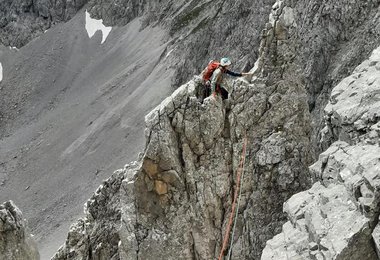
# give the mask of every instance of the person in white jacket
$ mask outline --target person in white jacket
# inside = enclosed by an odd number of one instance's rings
[[[228,99],[228,91],[222,86],[224,75],[227,74],[231,76],[238,77],[250,75],[250,73],[243,73],[245,72],[239,73],[233,72],[228,69],[228,68],[231,64],[231,62],[229,58],[222,58],[219,66],[213,73],[211,79],[211,92],[214,97],[218,94],[220,94],[223,100]]]

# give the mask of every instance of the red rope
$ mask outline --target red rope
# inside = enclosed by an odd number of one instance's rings
[[[231,212],[227,226],[226,232],[225,233],[221,251],[218,260],[222,260],[225,249],[226,250],[229,239],[232,224],[236,209],[236,202],[238,198],[240,186],[241,176],[242,171],[244,164],[244,160],[246,153],[247,138],[245,135],[245,140],[244,140],[242,153],[240,162],[238,167],[237,174],[237,180],[233,203],[232,206]]]

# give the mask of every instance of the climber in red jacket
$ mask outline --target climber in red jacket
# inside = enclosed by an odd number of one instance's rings
[[[204,81],[205,86],[204,88],[203,99],[207,97],[212,93],[214,97],[218,94],[217,93],[221,95],[223,100],[228,98],[228,92],[222,85],[225,73],[226,74],[236,77],[251,75],[251,73],[238,73],[228,70],[228,68],[231,64],[230,58],[222,58],[220,62],[212,61],[207,66],[202,73],[202,77]]]

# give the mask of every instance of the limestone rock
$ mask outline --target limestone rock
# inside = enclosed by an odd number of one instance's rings
[[[83,242],[71,244],[69,242],[60,250],[58,259],[62,259],[71,252],[79,252],[85,258],[85,250],[76,250],[84,245],[84,249],[97,248],[96,234],[101,234],[103,226],[96,223],[115,223],[112,233],[117,232],[120,242],[114,254],[127,259],[215,259],[220,253],[222,240],[231,210],[231,204],[236,182],[236,172],[240,161],[244,140],[247,139],[247,156],[242,184],[242,192],[235,237],[231,238],[233,243],[232,254],[235,259],[258,259],[266,240],[280,231],[285,216],[282,210],[282,205],[292,194],[309,187],[308,166],[311,162],[310,137],[310,115],[308,110],[306,93],[300,77],[294,77],[291,73],[283,75],[274,72],[270,78],[261,77],[249,82],[243,79],[234,81],[230,87],[230,97],[228,102],[223,102],[220,97],[208,97],[201,104],[196,95],[200,86],[198,80],[192,80],[183,85],[146,116],[146,145],[140,167],[136,168],[133,180],[122,181],[120,192],[112,191],[116,196],[107,195],[106,199],[114,202],[102,203],[109,205],[119,202],[121,214],[117,221],[95,219],[91,213],[84,222],[89,227],[84,230]],[[271,68],[277,72],[287,63],[280,61]],[[101,242],[115,250],[116,240],[111,243]],[[290,14],[286,21],[293,25]],[[291,68],[296,71],[297,66]]]
[[[380,115],[380,101],[379,96],[380,74],[376,64],[380,64],[380,47],[375,49],[369,59],[364,62],[354,70],[353,74],[342,81],[332,90],[330,101],[325,109],[326,116],[325,120],[326,124],[322,141],[328,141],[333,138],[345,141],[349,143],[356,143],[366,139],[366,142],[375,143],[379,143],[379,133],[377,127]]]
[[[96,219],[91,211],[84,223],[90,227],[82,238],[75,239],[61,250],[63,259],[70,252],[82,252],[82,257],[86,257],[86,250],[108,245],[107,257],[129,259],[215,259],[219,254],[231,207],[236,181],[236,170],[239,165],[244,139],[248,142],[241,197],[235,236],[231,238],[233,259],[259,259],[264,248],[261,259],[374,259],[376,253],[371,243],[372,233],[378,213],[377,199],[378,147],[374,144],[337,142],[321,156],[319,161],[308,170],[314,152],[311,140],[317,136],[312,127],[312,119],[318,118],[317,97],[329,72],[337,78],[345,74],[341,70],[352,68],[352,64],[330,65],[339,72],[326,69],[331,62],[328,55],[333,53],[335,43],[349,36],[348,27],[358,28],[362,25],[356,22],[363,13],[375,18],[363,27],[376,24],[377,19],[372,10],[378,3],[349,2],[291,1],[277,1],[271,10],[270,18],[262,33],[258,60],[252,70],[256,73],[251,82],[243,79],[232,82],[229,101],[208,97],[201,104],[196,95],[199,84],[195,79],[183,85],[146,116],[146,146],[139,165],[129,174],[123,173],[111,196],[104,195],[104,205],[120,204],[116,220]],[[205,56],[201,48],[194,53],[195,45],[188,42],[202,28],[190,18],[197,17],[207,23],[208,14],[202,13],[202,2],[190,3],[179,10],[172,24],[163,16],[173,35],[180,34],[178,41],[185,44],[178,46],[178,51],[184,51],[183,63],[172,63],[179,68],[177,80],[181,78],[196,60]],[[91,10],[100,14],[107,11],[121,15],[127,11],[126,20],[143,12],[138,5],[131,9],[98,8],[95,4]],[[356,124],[359,130],[368,126],[372,131],[365,140],[378,134],[379,123],[362,120]],[[97,235],[111,231],[117,239],[97,243]],[[293,194],[310,187],[311,178],[318,182],[309,190],[294,196],[286,203],[284,213],[281,207]],[[220,7],[214,17],[222,17],[227,13],[222,2],[214,1]],[[165,5],[152,4],[154,10],[161,10]],[[155,12],[145,22],[156,21]],[[187,34],[186,24],[195,29]],[[112,228],[101,230],[110,222]],[[320,55],[325,46],[327,54]],[[104,214],[105,219],[114,215]],[[278,233],[271,241],[264,242]],[[290,221],[284,224],[287,215]],[[91,254],[101,254],[90,250]],[[336,23],[341,20],[348,23]]]
[[[8,201],[0,205],[0,259],[24,260],[25,259],[36,260],[40,259],[36,244],[32,236],[28,233],[25,221],[23,220],[21,211],[17,207],[12,201]]]
[[[256,257],[261,253],[260,246],[282,226],[283,214],[281,210],[282,203],[293,193],[308,185],[306,176],[301,176],[309,163],[309,157],[300,157],[299,152],[308,150],[308,138],[303,127],[308,119],[306,102],[301,89],[283,83],[280,93],[265,87],[258,82],[251,84],[245,81],[236,81],[232,89],[230,104],[226,106],[219,97],[215,98],[209,97],[201,104],[195,95],[197,86],[196,81],[191,81],[178,89],[150,113],[146,117],[146,130],[147,144],[140,164],[129,174],[124,170],[108,180],[87,205],[87,217],[74,226],[64,247],[60,249],[54,259],[63,259],[72,253],[73,260],[85,257],[88,249],[95,255],[102,255],[95,248],[104,248],[103,255],[125,259],[214,259],[220,253],[222,237],[228,220],[236,177],[236,172],[241,156],[243,139],[247,138],[248,142],[247,152],[254,160],[247,160],[245,167],[245,174],[242,185],[242,201],[238,216],[239,220],[232,254],[238,259],[248,259]],[[108,182],[117,183],[112,189],[105,188]],[[268,109],[267,101],[272,101],[273,106]],[[109,238],[109,232],[115,238],[112,242]],[[246,247],[247,243],[255,244],[255,247]],[[253,102],[259,96],[262,102]],[[269,117],[263,117],[262,112],[268,113]],[[264,136],[268,141],[260,143]],[[272,156],[272,150],[279,152]],[[263,200],[267,201],[264,208],[262,203]],[[295,104],[299,109],[291,109]],[[101,209],[98,205],[108,205]],[[281,100],[274,101],[279,95]],[[78,238],[79,233],[85,234]],[[112,227],[105,229],[108,224]],[[292,129],[287,125],[294,125]]]
[[[376,225],[375,229],[374,229],[372,234],[373,240],[375,244],[376,250],[378,257],[380,254],[380,226],[378,225]]]
[[[120,195],[123,191],[123,186],[133,180],[135,169],[142,165],[130,164],[121,170],[115,171],[113,175],[99,187],[91,199],[85,204],[85,217],[79,220],[71,226],[65,243],[52,258],[53,260],[66,259],[87,259],[90,257],[97,259],[108,259],[113,260],[120,259],[122,253],[119,249],[120,243],[120,238],[124,233],[120,232],[121,216],[125,211],[120,207]]]
[[[314,259],[318,254],[325,259],[376,259],[376,254],[371,241],[371,234],[377,219],[380,208],[378,207],[380,168],[380,146],[358,144],[354,146],[337,142],[321,155],[319,161],[311,167],[311,172],[319,176],[321,183],[317,182],[311,189],[295,195],[284,204],[284,209],[290,221],[283,228],[283,232],[268,242],[261,259],[282,259],[277,257],[284,256],[288,253],[292,254],[296,252],[303,259]],[[310,250],[309,243],[317,243],[317,249]],[[298,234],[289,239],[282,239],[288,237],[287,232]],[[300,246],[299,250],[290,249],[296,245]],[[376,230],[372,235],[376,238]],[[289,232],[289,224],[292,228]]]
[[[81,0],[73,1],[65,0],[55,1],[43,0],[31,1],[18,0],[14,1],[1,1],[0,6],[0,43],[6,46],[10,46],[20,48],[30,41],[32,39],[42,34],[46,30],[50,28],[54,23],[66,21],[72,18],[76,13],[86,2],[86,0]]]
[[[327,145],[331,140],[338,139],[326,151],[320,154],[319,160],[310,167],[310,175],[316,182],[311,189],[292,196],[284,205],[284,211],[287,215],[289,221],[284,225],[281,233],[268,241],[261,259],[285,259],[290,255],[294,259],[379,259],[378,238],[378,217],[380,210],[379,203],[380,195],[379,191],[380,165],[380,150],[378,134],[378,126],[380,119],[377,115],[380,105],[377,95],[380,90],[380,84],[373,84],[380,76],[375,67],[379,59],[379,49],[376,49],[369,58],[354,70],[353,74],[340,82],[332,91],[330,100],[325,109],[325,119],[326,125],[323,137]]]
[[[298,194],[292,197],[286,204],[285,209],[288,216],[292,221],[284,224],[282,233],[281,233],[268,242],[261,259],[288,259],[289,255],[293,259],[315,259],[319,257],[322,259],[376,259],[376,255],[371,245],[371,235],[370,220],[360,213],[356,207],[344,185],[339,185],[331,184],[327,187],[317,183],[309,190]]]

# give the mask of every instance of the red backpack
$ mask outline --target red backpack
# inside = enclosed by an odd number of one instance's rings
[[[206,82],[210,80],[213,73],[220,65],[220,63],[216,61],[211,60],[208,65],[203,71],[202,73],[204,82]]]

